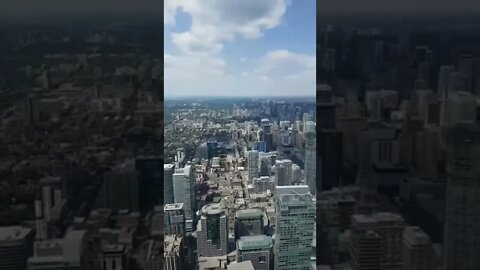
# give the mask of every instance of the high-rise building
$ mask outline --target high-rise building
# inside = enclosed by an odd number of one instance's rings
[[[303,127],[302,131],[306,131],[306,124],[308,121],[312,121],[312,116],[307,113],[303,113],[302,118],[302,127]]]
[[[403,236],[403,259],[402,263],[403,267],[403,270],[435,270],[434,253],[434,249],[431,241],[429,236],[418,227],[406,227]]]
[[[38,96],[34,94],[30,94],[27,98],[25,102],[25,120],[27,124],[37,123],[40,119],[40,100]]]
[[[358,236],[361,240],[366,234],[370,239],[372,235],[368,232],[373,232],[379,235],[374,237],[375,241],[380,237],[381,241],[381,265],[387,269],[397,269],[401,267],[402,259],[402,252],[403,232],[405,227],[403,218],[396,214],[385,212],[379,212],[372,215],[357,214],[352,216],[352,238]],[[352,258],[358,257],[363,251],[362,249],[358,249],[352,248],[350,254]]]
[[[146,270],[165,270],[164,265],[164,261],[165,253],[161,254],[162,249],[161,245],[165,244],[158,241],[151,240],[147,240],[149,241],[144,242],[143,247],[144,247],[146,252],[145,252],[144,256],[140,257],[140,264],[143,265],[143,269]]]
[[[271,158],[268,154],[264,153],[260,153],[260,167],[259,176],[270,176],[271,174],[271,169],[272,165],[271,162]]]
[[[320,191],[329,190],[335,187],[339,186],[340,182],[342,167],[342,133],[335,130],[331,130],[323,129],[318,134],[318,149],[316,149],[321,159],[321,170],[316,174],[321,178],[317,180],[317,190]],[[310,156],[315,156],[315,154],[311,152]]]
[[[163,178],[164,184],[164,203],[166,204],[174,203],[173,179],[173,175],[175,170],[175,166],[172,164],[164,164],[164,180]]]
[[[274,252],[275,254],[274,269],[279,270],[288,269],[309,270],[311,266],[311,261],[310,261],[312,249],[311,245],[312,243],[315,219],[315,206],[312,195],[309,192],[308,186],[303,185],[301,186],[279,186],[276,191],[277,195],[276,206],[276,228]]]
[[[292,183],[294,184],[298,184],[302,183],[303,178],[302,176],[302,172],[301,168],[297,164],[293,164],[292,169]]]
[[[162,173],[161,166],[163,162],[161,158],[157,156],[143,156],[135,159],[135,169],[138,174],[138,191],[141,196],[139,196],[139,212],[145,213],[151,210],[157,204],[162,201],[163,195],[162,190],[164,183],[162,177]]]
[[[358,213],[368,214],[376,211],[377,205],[376,199],[377,191],[377,184],[372,176],[371,147],[371,140],[370,135],[368,131],[365,131],[359,135],[359,155],[357,155],[358,161],[358,167],[357,171],[356,182],[360,190],[360,196],[359,201],[357,205],[357,209]]]
[[[313,131],[317,130],[316,129],[316,123],[312,121],[309,121],[305,122],[304,132]]]
[[[480,243],[480,224],[478,221],[480,217],[480,213],[479,209],[480,203],[480,184],[479,179],[480,167],[480,129],[477,124],[462,124],[449,129],[447,133],[447,162],[446,166],[447,172],[446,205],[445,220],[444,243],[445,248],[444,253],[444,269],[449,270],[469,270],[480,269],[480,260],[478,247]]]
[[[228,254],[228,219],[225,208],[220,202],[215,204],[209,204],[204,206],[201,210],[201,216],[197,231],[197,241],[198,257],[207,257],[224,256]]]
[[[86,241],[86,231],[82,230],[72,230],[67,232],[63,239],[53,239],[40,242],[35,242],[34,249],[34,255],[27,260],[28,270],[60,269],[70,270],[85,269],[87,265],[84,265],[84,254],[87,248]]]
[[[12,226],[8,227],[0,227],[0,269],[17,270],[27,270],[27,260],[33,253],[33,246],[34,230],[29,228],[25,228],[20,226]]]
[[[331,85],[321,84],[317,85],[317,89],[316,93],[317,97],[317,124],[320,129],[333,129],[336,127],[335,120],[336,119],[335,112],[336,108],[335,103],[335,96]]]
[[[476,123],[476,103],[475,96],[468,92],[453,92],[449,94],[447,108],[447,126],[453,126],[460,123]]]
[[[186,219],[186,229],[187,233],[192,231],[192,224],[194,216],[195,206],[195,201],[194,186],[195,176],[193,168],[191,165],[188,165],[183,168],[176,169],[173,175],[173,187],[174,197],[175,203],[184,203],[184,211]]]
[[[240,238],[237,242],[237,262],[251,261],[255,270],[269,270],[270,268],[272,241],[271,237],[264,235],[257,235],[253,236],[244,236]]]
[[[105,206],[115,211],[121,210],[138,211],[139,209],[139,199],[138,174],[132,167],[122,167],[122,165],[104,174],[103,193],[103,197]]]
[[[353,269],[360,270],[383,270],[382,265],[382,237],[379,233],[370,230],[368,231],[361,230],[357,232],[355,229],[352,233],[349,251],[351,258],[351,264]]]
[[[317,141],[316,136],[316,131],[308,131],[304,133],[305,137],[305,161],[304,165],[305,179],[308,186],[312,195],[315,195],[317,190],[317,175],[316,142]]]
[[[268,190],[269,190],[274,193],[277,182],[277,181],[275,176],[261,176],[263,177],[255,178],[253,180],[253,184],[254,192],[257,193],[262,193],[267,191]]]
[[[263,234],[264,220],[264,216],[262,211],[258,209],[244,209],[238,210],[235,214],[235,223],[236,239],[241,238],[239,237],[246,236],[259,235]]]
[[[292,168],[293,164],[291,160],[287,159],[282,159],[284,160],[276,160],[275,167],[275,175],[277,179],[277,184],[278,186],[282,186],[291,185],[292,179]]]
[[[248,177],[249,181],[250,181],[254,180],[252,179],[259,176],[259,152],[256,150],[252,150],[247,152],[247,163],[248,171],[247,169],[248,175]]]
[[[177,203],[173,204],[166,204],[164,207],[165,234],[166,235],[178,235],[184,237],[186,234],[186,220],[184,208],[184,203]]]
[[[266,142],[264,141],[256,141],[258,142],[254,142],[253,149],[258,151],[261,152],[266,152],[267,150],[266,146]]]

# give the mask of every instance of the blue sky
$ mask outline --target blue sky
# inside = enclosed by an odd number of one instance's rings
[[[165,96],[173,96],[311,96],[315,95],[316,11],[316,0],[165,0],[164,28],[165,56]]]

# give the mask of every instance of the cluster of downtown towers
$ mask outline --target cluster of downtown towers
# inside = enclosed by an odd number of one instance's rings
[[[300,115],[298,106],[291,117],[297,121],[282,120],[277,123],[265,118],[259,121],[231,122],[227,131],[227,138],[223,143],[211,138],[198,146],[191,161],[187,160],[184,148],[176,149],[174,163],[164,165],[165,210],[166,242],[172,241],[172,245],[166,244],[166,264],[173,269],[184,266],[181,261],[181,252],[174,242],[181,238],[191,238],[197,247],[184,247],[184,253],[194,252],[197,256],[193,264],[203,269],[212,264],[221,267],[243,267],[239,269],[312,269],[315,265],[315,204],[314,195],[316,191],[316,141],[314,116],[306,112]],[[174,120],[176,130],[183,125],[195,124],[186,117],[181,120]],[[201,190],[198,185],[206,186],[206,192]]]

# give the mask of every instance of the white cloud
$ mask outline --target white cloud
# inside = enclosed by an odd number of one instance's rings
[[[260,62],[259,66],[256,70],[257,73],[264,74],[273,74],[277,76],[288,76],[294,74],[299,72],[297,71],[311,71],[315,72],[316,64],[316,57],[311,55],[295,53],[291,52],[287,50],[274,50],[268,52],[263,58]]]
[[[246,64],[242,71],[235,71],[222,57],[223,48],[225,43],[232,42],[239,38],[251,39],[262,36],[264,32],[281,24],[288,0],[165,0],[165,25],[175,25],[175,15],[178,8],[190,15],[192,24],[187,31],[178,33],[171,33],[171,42],[178,49],[179,54],[165,54],[165,89],[167,96],[204,95],[234,96],[243,95],[289,95],[308,94],[313,95],[315,91],[315,56],[294,53],[287,50],[276,50],[268,52],[258,59],[248,59],[242,56],[239,61]],[[231,61],[238,61],[238,56]]]
[[[238,76],[226,71],[227,63],[218,57],[206,55],[193,55],[181,56],[165,55],[165,83],[166,95],[218,95],[222,96],[229,95],[266,95],[315,95],[315,56],[294,53],[284,50],[267,52],[250,71],[239,72]]]
[[[174,24],[174,16],[176,8],[180,8],[191,16],[192,20],[192,25],[188,31],[180,33],[172,33],[172,42],[181,50],[186,53],[194,53],[203,52],[214,53],[222,50],[224,42],[232,41],[238,36],[246,38],[256,38],[262,35],[264,31],[271,29],[279,25],[286,10],[286,0],[217,0],[166,0],[164,22],[170,25]]]
[[[164,0],[164,24],[167,25],[174,25],[175,23],[175,17],[178,6],[178,1],[176,0]]]

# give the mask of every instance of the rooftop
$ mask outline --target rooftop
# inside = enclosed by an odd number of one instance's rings
[[[227,266],[227,269],[230,270],[255,270],[251,261],[243,261],[245,262],[233,263]]]
[[[388,212],[378,212],[378,213],[371,215],[358,214],[351,216],[354,221],[354,222],[361,223],[372,223],[393,222],[397,222],[402,223],[404,220],[400,215]]]
[[[245,236],[241,237],[238,241],[238,249],[244,251],[250,250],[265,249],[270,248],[272,245],[272,241],[271,237],[264,235],[256,235],[254,236]]]
[[[164,207],[164,211],[168,211],[179,210],[183,209],[184,205],[184,203],[175,203],[173,204],[166,204]]]
[[[28,236],[31,232],[32,233],[33,229],[29,228],[25,228],[20,226],[10,226],[6,227],[0,227],[0,242],[21,240]]]
[[[263,216],[263,212],[259,209],[245,209],[243,210],[238,210],[235,215],[237,219],[249,219],[262,218]]]
[[[120,253],[124,251],[124,245],[118,244],[105,244],[107,245],[103,245],[102,249],[103,253]]]
[[[431,245],[431,241],[429,236],[422,230],[418,227],[406,227],[404,231],[404,239],[413,245]]]

